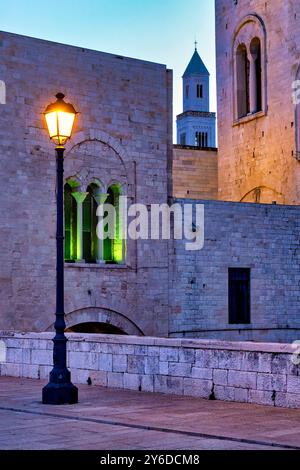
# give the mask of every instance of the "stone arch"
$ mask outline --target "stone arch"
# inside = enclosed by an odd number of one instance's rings
[[[68,150],[65,165],[66,174],[75,174],[80,181],[82,186],[86,187],[94,181],[98,182],[105,193],[113,179],[123,186],[127,185],[134,186],[135,177],[132,171],[132,165],[128,160],[125,150],[108,136],[103,136],[103,133],[89,135],[81,133],[77,135],[72,147]],[[98,138],[90,138],[96,136]]]
[[[118,140],[107,133],[103,131],[90,129],[90,130],[85,132],[83,131],[77,133],[71,141],[72,145],[67,152],[67,154],[71,153],[75,147],[85,142],[90,141],[98,141],[104,144],[109,146],[113,150],[114,150],[119,157],[123,165],[126,167],[126,163],[130,161],[127,153],[125,149]]]
[[[242,19],[239,23],[235,29],[234,34],[234,41],[235,41],[240,31],[247,23],[251,23],[252,22],[256,24],[263,32],[265,40],[266,38],[267,32],[265,24],[263,20],[260,16],[255,13],[251,13],[242,18]]]
[[[97,178],[93,178],[90,184],[93,184],[100,192],[104,192],[105,188],[105,186],[103,182],[102,183],[101,179]]]
[[[125,334],[135,336],[144,336],[143,332],[135,323],[122,313],[108,309],[98,308],[83,308],[66,314],[65,320],[67,329],[79,324],[88,323],[92,323],[107,324],[117,328],[125,333]],[[53,331],[54,327],[54,323],[48,327],[46,331]]]
[[[276,202],[280,204],[284,204],[284,195],[272,188],[265,186],[260,186],[253,188],[249,191],[241,198],[240,202],[249,202],[256,203],[269,204],[273,202]]]
[[[69,176],[71,177],[66,177],[64,183],[69,185],[72,189],[79,189],[81,187],[81,183],[80,179],[76,176]]]
[[[118,187],[119,189],[120,195],[126,195],[127,191],[126,184],[124,181],[120,181],[116,179],[112,179],[108,181],[107,185],[107,189],[111,188],[112,187]]]
[[[232,43],[232,80],[233,100],[234,120],[239,119],[238,110],[237,87],[237,67],[236,52],[240,46],[244,44],[246,48],[248,57],[250,60],[249,66],[254,73],[256,64],[252,63],[253,57],[253,40],[256,39],[260,42],[260,56],[261,78],[261,106],[254,111],[255,99],[251,99],[252,107],[250,104],[250,113],[254,114],[257,112],[267,112],[267,31],[264,22],[261,17],[256,14],[248,14],[239,23],[234,32]],[[255,87],[250,85],[250,96],[251,94],[251,87],[252,89],[252,94]],[[250,82],[252,81],[251,76],[252,74],[250,70]],[[251,52],[251,42],[252,44],[252,55]]]

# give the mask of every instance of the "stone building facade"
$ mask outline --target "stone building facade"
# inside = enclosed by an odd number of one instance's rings
[[[290,204],[299,204],[300,197],[299,136],[299,105],[295,108],[292,98],[292,83],[300,77],[300,38],[299,29],[300,3],[296,0],[283,1],[279,0],[266,1],[262,0],[216,0],[217,70],[218,83],[219,155],[219,199],[233,201]]]
[[[292,342],[299,339],[300,327],[300,301],[299,297],[300,275],[299,208],[294,206],[259,205],[246,203],[232,203],[220,201],[203,201],[205,208],[205,234],[204,249],[197,251],[186,251],[182,242],[177,240],[170,245],[170,267],[169,282],[170,300],[169,333],[170,337],[193,337],[240,341],[265,341]],[[231,273],[237,273],[249,271],[249,294],[250,314],[249,319],[231,319],[230,294]],[[182,204],[191,202],[185,199],[176,201]]]
[[[0,32],[0,79],[6,84],[6,104],[0,106],[0,128],[1,182],[4,196],[1,200],[2,218],[0,233],[0,329],[44,332],[53,329],[55,305],[55,165],[54,148],[47,136],[41,113],[59,90],[80,112],[72,141],[68,144],[65,161],[65,181],[70,214],[75,202],[83,201],[82,237],[89,238],[91,223],[85,215],[92,200],[99,201],[104,195],[117,199],[120,194],[128,196],[129,201],[145,204],[193,203],[204,204],[204,248],[199,251],[185,251],[186,240],[127,240],[126,244],[86,253],[82,239],[83,252],[73,251],[71,242],[65,269],[66,324],[69,330],[84,332],[91,328],[95,331],[136,335],[279,341],[299,340],[299,212],[297,207],[242,204],[209,200],[216,197],[216,183],[208,190],[205,175],[217,173],[215,151],[198,157],[195,149],[182,158],[187,149],[176,147],[173,156],[172,133],[172,72],[162,65]],[[257,122],[271,121],[271,115],[246,117],[234,127],[227,122],[226,91],[219,90],[220,164],[220,194],[225,199],[242,200],[223,194],[226,170],[226,190],[236,191],[231,168],[237,169],[227,146],[237,128],[244,128],[244,134],[239,134],[242,156],[244,151],[243,135]],[[196,168],[191,182],[183,178],[191,155],[206,168],[198,172],[199,188]],[[217,5],[217,25],[222,32],[223,12],[230,12],[229,3],[221,0]],[[289,194],[296,194],[296,170],[293,181],[287,180]],[[284,170],[290,176],[297,161],[291,157]],[[219,65],[219,88],[222,76],[225,88],[230,80]],[[224,61],[222,45],[218,41],[218,61]],[[283,169],[281,158],[277,155],[277,170]],[[65,230],[72,232],[72,217]],[[193,233],[200,229],[197,225],[190,228]],[[295,135],[291,126],[286,135]],[[283,184],[280,173],[277,184]],[[186,196],[192,199],[175,199]],[[234,295],[239,301],[233,304]]]
[[[172,74],[165,66],[0,32],[0,77],[6,84],[6,104],[0,107],[0,136],[1,174],[5,196],[1,203],[2,213],[1,233],[0,318],[1,328],[44,331],[53,326],[55,306],[55,151],[45,129],[42,112],[58,91],[64,92],[67,98],[80,111],[73,139],[67,147],[65,162],[65,181],[76,182],[76,192],[86,192],[89,185],[96,184],[104,194],[114,185],[118,185],[132,202],[137,201],[144,204],[167,202],[172,150]],[[131,334],[168,335],[168,257],[161,254],[168,252],[165,243],[138,242],[128,240],[124,262],[109,264],[67,263],[65,271],[65,296],[68,327],[85,322],[108,323],[121,330]]]

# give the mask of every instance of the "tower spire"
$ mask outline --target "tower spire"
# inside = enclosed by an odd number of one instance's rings
[[[198,43],[196,37],[195,39],[195,43],[194,41],[195,47],[195,51],[197,51],[197,47]]]

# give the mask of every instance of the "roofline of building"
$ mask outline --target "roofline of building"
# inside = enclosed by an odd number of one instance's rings
[[[177,119],[179,120],[185,117],[190,116],[195,117],[199,117],[206,118],[204,117],[211,118],[216,118],[216,114],[215,112],[203,111],[186,111],[182,113],[178,115],[177,114]]]
[[[184,145],[177,144],[173,144],[173,148],[175,149],[179,149],[197,151],[205,151],[218,152],[218,148],[214,147],[206,147],[200,148],[196,146]]]
[[[68,47],[74,49],[81,50],[82,52],[86,52],[105,55],[116,58],[121,59],[129,60],[130,61],[143,63],[145,64],[158,66],[164,68],[168,71],[173,71],[172,69],[168,68],[166,64],[159,63],[142,59],[134,58],[112,53],[105,52],[98,50],[80,46],[70,44],[62,43],[55,41],[35,37],[7,31],[0,30],[0,34],[4,34],[9,36],[38,41],[45,44],[58,45],[56,46]]]

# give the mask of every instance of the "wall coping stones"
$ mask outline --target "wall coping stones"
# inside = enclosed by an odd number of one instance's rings
[[[82,334],[68,333],[66,336],[74,342],[89,342],[131,345],[158,346],[172,348],[177,348],[198,349],[223,350],[248,352],[274,353],[279,354],[293,354],[296,348],[292,344],[270,343],[246,342],[233,342],[229,341],[192,339],[147,337],[113,335],[93,334]],[[52,340],[53,336],[53,332],[41,332],[43,333],[8,331],[0,331],[0,339],[8,338],[12,337],[18,339],[29,339]]]

